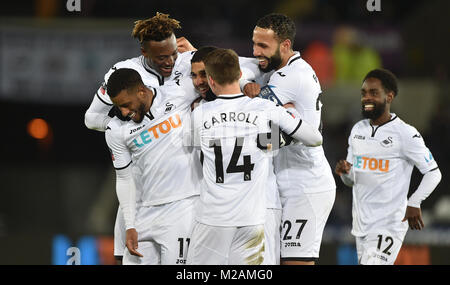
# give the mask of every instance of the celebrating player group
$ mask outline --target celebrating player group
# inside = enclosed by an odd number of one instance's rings
[[[85,123],[88,128],[104,132],[116,174],[116,189],[119,205],[114,231],[114,254],[122,264],[163,265],[313,265],[318,261],[323,231],[335,200],[336,186],[332,172],[322,147],[321,100],[321,86],[313,68],[293,49],[296,30],[294,22],[283,14],[269,14],[258,20],[253,31],[253,58],[239,57],[233,50],[207,46],[196,49],[187,39],[175,37],[175,31],[181,28],[180,23],[166,14],[157,13],[154,17],[136,22],[131,35],[140,42],[141,55],[115,64],[106,74],[85,115]],[[396,77],[388,70],[378,69],[370,71],[362,80],[361,101],[364,119],[355,125],[350,133],[347,159],[338,161],[335,171],[346,185],[353,187],[353,234],[356,239],[359,264],[393,264],[399,251],[408,228],[420,230],[424,227],[419,204],[435,189],[441,178],[438,166],[417,130],[390,112],[390,106],[398,92]],[[418,188],[411,197],[407,198],[411,173],[415,165],[424,175]]]

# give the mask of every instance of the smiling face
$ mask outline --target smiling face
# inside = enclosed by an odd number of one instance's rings
[[[159,41],[155,41],[151,40],[144,43],[142,49],[141,48],[142,53],[147,60],[150,66],[156,70],[160,74],[164,77],[170,76],[173,70],[178,54],[176,39],[175,35],[173,34],[165,40]]]
[[[204,64],[201,60],[200,62],[193,62],[191,65],[191,76],[193,84],[195,88],[200,94],[202,98],[206,98],[206,94],[210,89],[207,78]]]
[[[266,29],[258,27],[254,28],[252,42],[253,40],[253,54],[259,61],[259,65],[260,70],[264,72],[268,72],[275,69],[276,70],[280,68],[282,61],[280,50],[280,44],[275,33],[272,29]]]
[[[393,92],[388,92],[387,93],[380,80],[376,78],[367,78],[363,83],[361,90],[361,95],[362,115],[366,118],[376,121],[384,115],[388,115],[390,111],[390,105],[394,97]]]
[[[148,107],[150,102],[149,97],[153,96],[152,92],[143,86],[139,86],[130,90],[125,89],[119,92],[119,94],[111,99],[114,105],[118,107],[121,112],[123,117],[127,117],[137,123],[141,123],[143,120],[145,115],[149,109]]]

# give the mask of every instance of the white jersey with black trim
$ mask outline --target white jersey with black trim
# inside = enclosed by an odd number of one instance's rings
[[[380,126],[372,126],[368,119],[362,120],[355,124],[351,131],[348,141],[349,146],[346,160],[352,164],[353,182],[353,204],[352,209],[353,221],[352,234],[356,236],[364,236],[375,229],[386,229],[399,232],[406,231],[408,227],[408,221],[402,222],[407,206],[407,199],[412,171],[415,165],[422,174],[437,168],[437,164],[419,132],[412,126],[406,123],[392,112],[390,121]]]
[[[193,148],[184,143],[187,128],[189,130],[192,101],[198,96],[192,86],[192,92],[186,87],[180,87],[176,85],[165,85],[156,89],[152,88],[156,95],[150,109],[141,123],[136,123],[132,121],[122,121],[117,118],[113,118],[108,125],[105,134],[106,140],[112,154],[114,167],[119,170],[125,168],[132,164],[141,172],[140,183],[142,187],[141,202],[143,206],[158,205],[168,203],[199,194],[198,184],[200,179],[193,168]]]
[[[191,69],[190,61],[194,52],[179,53],[174,66],[173,71],[169,77],[163,77],[155,70],[148,65],[144,56],[140,56],[122,61],[117,63],[105,74],[103,82],[97,91],[90,106],[86,112],[85,119],[85,123],[88,128],[100,131],[105,131],[107,123],[112,119],[108,114],[114,105],[107,94],[106,86],[110,75],[116,70],[122,68],[128,68],[136,70],[140,75],[145,85],[153,87],[157,87],[166,84],[180,84],[180,80],[183,78],[189,77]]]
[[[247,61],[243,71],[245,77],[250,80],[254,80],[261,85],[261,90],[260,97],[273,101],[280,105],[292,103],[302,119],[318,129],[322,129],[321,122],[321,114],[322,104],[320,100],[321,90],[320,84],[314,71],[310,65],[302,59],[299,52],[294,52],[294,54],[285,66],[275,71],[267,73],[263,73],[256,68],[257,61]],[[334,190],[336,186],[330,166],[325,156],[323,147],[309,147],[302,145],[291,145],[281,149],[279,153],[274,159],[275,171],[277,178],[277,182],[281,196],[286,197],[297,195],[299,190],[305,193],[316,193]]]
[[[269,209],[282,209],[282,207],[274,168],[273,158],[271,158],[269,174],[267,184],[267,190],[266,197],[267,195],[266,206]],[[258,79],[258,82],[262,82],[267,75],[261,72],[258,67],[258,60],[255,58],[243,57],[239,57],[239,63],[244,76],[242,78],[243,81],[240,81],[241,89],[245,86],[246,78],[250,78],[255,80]]]
[[[215,226],[245,226],[263,224],[265,220],[266,208],[266,189],[268,181],[269,168],[271,153],[266,153],[257,147],[257,137],[259,133],[270,133],[269,120],[278,125],[288,133],[295,133],[303,121],[290,115],[283,107],[277,106],[272,102],[258,98],[252,99],[241,94],[233,95],[220,95],[216,100],[199,105],[193,112],[192,116],[194,121],[194,136],[196,143],[199,143],[204,156],[203,167],[203,179],[201,186],[200,202],[196,214],[197,221],[204,224]]]

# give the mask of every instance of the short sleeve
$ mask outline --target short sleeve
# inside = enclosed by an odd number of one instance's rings
[[[105,132],[105,136],[106,142],[110,151],[113,164],[115,169],[119,170],[128,167],[131,163],[131,154],[122,137],[121,132],[121,127],[110,123],[107,127]]]
[[[438,167],[437,163],[429,149],[427,148],[423,139],[419,132],[413,127],[407,124],[402,133],[402,139],[403,145],[402,147],[403,153],[409,161],[411,161],[419,170],[423,174]]]
[[[352,164],[353,164],[353,156],[352,143],[353,131],[355,127],[353,127],[348,138],[348,142],[347,153],[346,161]]]

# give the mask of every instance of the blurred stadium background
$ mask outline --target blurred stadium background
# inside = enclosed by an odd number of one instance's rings
[[[135,20],[151,17],[158,11],[169,14],[181,22],[183,29],[176,34],[187,37],[194,46],[211,45],[235,49],[241,56],[252,56],[251,34],[257,19],[270,12],[282,12],[294,18],[298,27],[295,47],[315,69],[323,87],[324,145],[327,157],[333,170],[337,160],[346,156],[347,139],[352,125],[360,118],[360,86],[362,77],[371,69],[382,66],[393,71],[400,78],[400,92],[393,105],[394,112],[421,131],[444,176],[441,183],[422,206],[426,227],[422,232],[409,231],[397,264],[450,264],[450,194],[449,190],[450,146],[450,98],[449,94],[450,50],[450,2],[445,0],[407,1],[381,0],[381,12],[369,12],[366,7],[367,0],[266,0],[188,1],[154,0],[149,1],[81,0],[81,11],[68,12],[65,0],[43,0],[27,1],[17,0],[0,3],[0,103],[3,120],[0,159],[0,264],[64,264],[68,261],[67,248],[76,246],[81,250],[81,264],[112,264],[112,234],[118,203],[115,195],[114,174],[103,133],[87,130],[84,125],[84,114],[107,70],[117,61],[136,56],[140,53],[138,43],[129,36]],[[356,264],[354,238],[350,235],[351,217],[351,191],[335,176],[338,188],[334,207],[325,230],[319,264]],[[411,188],[415,190],[422,176],[414,169]]]

